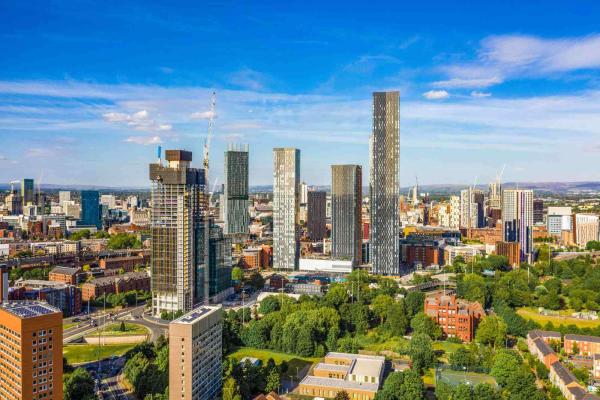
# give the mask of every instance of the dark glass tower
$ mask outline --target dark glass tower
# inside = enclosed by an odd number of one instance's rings
[[[362,170],[360,165],[332,165],[332,258],[337,259],[353,260],[353,265],[359,265],[362,261]]]
[[[102,225],[100,215],[99,192],[92,190],[84,190],[80,192],[81,198],[81,225],[88,226],[96,226],[97,229],[101,229]]]

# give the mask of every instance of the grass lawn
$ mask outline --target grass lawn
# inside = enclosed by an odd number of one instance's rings
[[[534,308],[524,307],[517,310],[518,314],[527,319],[533,320],[543,326],[548,322],[550,322],[556,326],[565,325],[565,326],[573,324],[581,328],[594,328],[600,326],[600,320],[583,320],[571,317],[570,314],[574,311],[568,310],[560,311],[558,316],[544,315],[539,314]]]
[[[321,358],[309,357],[301,357],[264,349],[257,349],[249,347],[240,347],[234,352],[227,356],[229,359],[234,358],[238,360],[238,361],[245,357],[251,357],[259,359],[265,364],[271,357],[277,365],[281,364],[284,361],[288,363],[288,371],[283,378],[295,380],[296,373],[300,371],[304,368],[318,362]]]
[[[63,323],[63,330],[67,330],[73,327],[78,325],[78,323],[73,322],[71,323]]]
[[[397,352],[402,344],[408,343],[408,340],[400,336],[384,337],[379,336],[375,331],[371,331],[366,334],[368,335],[361,336],[357,336],[360,346],[363,350],[372,352],[379,353],[383,351],[390,351]]]
[[[69,363],[70,364],[78,364],[93,361],[98,359],[98,346],[96,345],[83,344],[83,345],[76,344],[74,345],[67,345],[63,346],[63,354]],[[114,355],[121,356],[136,345],[135,343],[132,344],[124,344],[106,345],[100,346],[100,358],[106,358]]]
[[[476,385],[480,383],[488,383],[494,386],[498,385],[495,380],[492,376],[486,374],[470,372],[456,371],[448,370],[444,370],[440,372],[440,380],[455,386],[461,383],[467,383],[472,385]]]
[[[125,330],[121,331],[121,323],[117,322],[106,327],[100,334],[106,336],[133,336],[146,335],[149,333],[147,328],[141,325],[129,323],[125,323]]]

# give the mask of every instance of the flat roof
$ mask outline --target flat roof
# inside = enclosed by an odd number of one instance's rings
[[[356,375],[361,377],[365,376],[374,377],[378,377],[380,376],[384,366],[384,360],[365,359],[361,358],[357,358],[354,362],[350,372],[350,374]]]
[[[379,385],[375,383],[363,383],[359,382],[340,379],[330,378],[324,378],[312,376],[306,376],[300,383],[300,385],[305,385],[325,387],[331,388],[346,389],[353,389],[364,390],[373,392],[377,392],[379,388]]]
[[[317,364],[314,368],[316,370],[341,371],[346,372],[350,369],[350,366],[346,365],[323,363],[322,362]]]
[[[32,318],[55,313],[61,313],[61,310],[41,301],[8,301],[0,304],[0,308],[22,319]]]
[[[172,321],[171,324],[192,324],[205,317],[208,315],[214,313],[222,308],[219,306],[200,306],[184,315]]]
[[[366,355],[360,354],[345,353],[337,352],[328,352],[325,357],[340,358],[345,358],[349,359],[354,360],[358,358],[365,359],[378,360],[385,361],[385,357],[381,356]]]

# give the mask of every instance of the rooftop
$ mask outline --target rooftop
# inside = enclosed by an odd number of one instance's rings
[[[560,332],[551,331],[537,330],[533,330],[528,333],[533,337],[536,335],[543,338],[550,337],[560,339],[562,337]]]
[[[201,306],[176,319],[170,323],[173,324],[193,324],[199,320],[222,309],[220,306]]]
[[[555,361],[551,366],[551,370],[553,370],[560,379],[564,385],[567,385],[573,382],[577,382],[577,380],[573,373],[559,361]]]
[[[55,266],[50,272],[51,273],[56,273],[66,275],[74,275],[82,271],[78,268],[72,267],[59,266]]]
[[[22,319],[32,318],[55,313],[62,313],[59,309],[49,305],[45,302],[33,301],[8,301],[0,304],[0,308]]]
[[[565,336],[565,340],[570,340],[582,342],[593,342],[600,343],[600,337],[596,336],[584,335],[570,334],[566,334]]]

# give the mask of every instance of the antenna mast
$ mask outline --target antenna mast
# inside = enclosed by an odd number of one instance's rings
[[[211,100],[211,106],[208,121],[208,131],[204,146],[204,157],[203,164],[205,172],[205,183],[204,187],[206,206],[205,204],[204,227],[204,299],[205,306],[210,304],[210,267],[209,265],[210,259],[209,253],[210,249],[210,202],[209,173],[209,157],[213,126],[213,120],[215,115],[216,101],[216,92],[213,90]]]

